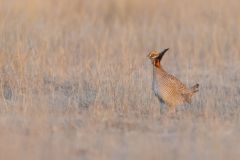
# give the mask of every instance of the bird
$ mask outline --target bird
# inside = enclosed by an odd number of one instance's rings
[[[178,79],[174,76],[170,74],[166,71],[165,70],[161,64],[161,61],[164,55],[169,49],[170,48],[167,48],[160,52],[156,51],[152,51],[146,56],[151,60],[153,67],[152,88],[155,95],[158,99],[161,105],[162,104],[166,104],[168,107],[168,112],[171,113],[175,113],[176,111],[176,106],[186,105],[187,104],[191,104],[192,98],[195,94],[195,93],[199,91],[199,85],[198,83],[189,88]]]

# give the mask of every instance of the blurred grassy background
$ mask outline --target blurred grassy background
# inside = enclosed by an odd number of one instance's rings
[[[50,0],[46,1],[34,0],[0,0],[0,100],[0,159],[81,159],[85,160],[98,159],[205,159],[239,159],[240,141],[240,110],[239,106],[240,102],[240,52],[240,3],[236,0],[201,0],[196,1],[184,0],[180,1],[172,0],[151,0],[147,2],[143,0],[90,0]],[[200,83],[200,91],[189,108],[181,108],[174,118],[159,113],[159,105],[151,90],[152,66],[146,56],[150,50],[159,50],[170,47],[170,51],[164,57],[163,64],[167,70],[175,75],[188,85]]]

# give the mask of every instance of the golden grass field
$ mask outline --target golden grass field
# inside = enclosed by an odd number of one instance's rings
[[[200,160],[204,159],[213,160],[240,160],[240,29],[240,2],[236,0],[183,0],[179,1],[175,0],[78,0],[0,0],[0,122],[0,159],[37,160],[166,160]],[[165,68],[189,86],[199,82],[200,89],[190,106],[178,108],[176,115],[170,117],[166,114],[160,112],[159,104],[151,90],[152,64],[146,56],[150,50],[159,50],[170,47],[162,61]]]

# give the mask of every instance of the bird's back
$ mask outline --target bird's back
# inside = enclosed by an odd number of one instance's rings
[[[190,96],[191,91],[179,80],[175,77],[173,75],[169,74],[165,71],[157,68],[155,73],[156,75],[155,82],[158,86],[159,91],[158,92],[159,96],[162,98],[165,103],[171,106],[183,105],[183,104],[192,102],[191,101],[191,94]]]

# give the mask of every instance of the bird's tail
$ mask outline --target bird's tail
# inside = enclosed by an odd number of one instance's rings
[[[195,93],[199,91],[199,84],[196,84],[190,88],[193,94],[194,93]]]
[[[199,91],[199,84],[196,84],[190,88],[188,93],[186,94],[184,94],[184,95],[186,102],[190,104],[191,103],[191,99],[194,94]]]

